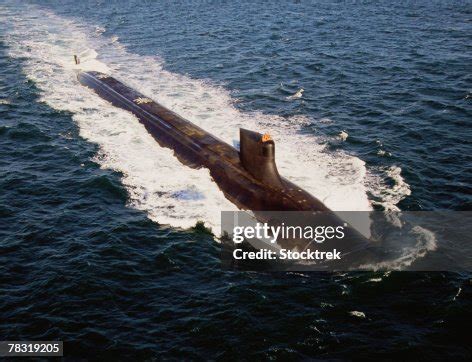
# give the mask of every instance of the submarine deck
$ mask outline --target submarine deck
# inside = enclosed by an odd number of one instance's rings
[[[272,189],[274,193],[282,193],[281,197],[286,200],[286,204],[291,204],[290,210],[311,211],[330,211],[325,205],[310,194],[281,176],[282,188],[280,189],[262,183],[250,175],[241,162],[238,150],[194,124],[190,122],[163,106],[112,77],[100,72],[91,71],[78,73],[79,81],[85,85],[90,86],[100,95],[115,105],[131,112],[136,115],[158,142],[163,146],[174,149],[176,157],[185,165],[195,168],[205,167],[211,169],[232,169],[224,172],[227,177],[240,177],[244,183],[256,193],[258,189]],[[235,198],[225,192],[227,197],[234,202]],[[216,182],[215,172],[211,172]]]

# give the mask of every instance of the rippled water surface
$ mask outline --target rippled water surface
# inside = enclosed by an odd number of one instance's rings
[[[167,149],[160,148],[131,114],[111,106],[77,83],[72,55],[80,54],[83,68],[109,72],[230,143],[237,143],[239,126],[269,132],[277,142],[280,173],[310,191],[334,210],[471,210],[472,8],[470,1],[374,3],[248,2],[231,4],[215,2],[93,2],[18,2],[0,2],[0,340],[65,340],[65,356],[92,358],[191,358],[195,359],[270,358],[377,358],[467,359],[472,355],[467,329],[471,315],[471,275],[442,273],[276,274],[227,272],[220,269],[219,246],[215,239],[194,226],[201,220],[218,235],[220,210],[234,210],[204,170],[185,169]]]

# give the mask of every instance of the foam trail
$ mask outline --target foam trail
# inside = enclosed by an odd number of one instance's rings
[[[372,270],[402,270],[412,265],[415,260],[425,257],[430,252],[437,250],[438,246],[436,236],[433,232],[420,226],[415,226],[411,229],[410,233],[415,241],[414,245],[405,246],[401,251],[401,255],[394,259],[380,262],[378,263],[360,266],[361,269]]]
[[[402,169],[397,166],[392,166],[388,167],[382,167],[378,169],[378,174],[383,174],[384,178],[374,177],[369,177],[370,188],[372,195],[378,200],[374,203],[381,206],[384,210],[391,211],[400,211],[397,204],[407,196],[411,195],[411,191],[410,187],[401,174]],[[391,181],[388,184],[387,181]]]
[[[53,108],[72,112],[74,121],[78,124],[81,136],[99,145],[100,150],[95,159],[102,167],[123,172],[122,182],[129,192],[129,204],[134,207],[146,211],[151,219],[161,223],[186,228],[193,226],[199,220],[203,220],[218,234],[220,210],[231,210],[236,209],[215,186],[206,169],[195,170],[182,166],[169,149],[161,148],[132,114],[112,106],[85,87],[80,87],[76,79],[76,69],[108,72],[112,71],[106,64],[96,59],[98,54],[89,47],[91,44],[79,26],[45,11],[35,9],[31,13],[23,12],[20,16],[14,13],[9,15],[14,25],[7,37],[7,42],[10,48],[10,56],[17,58],[26,58],[24,71],[29,79],[33,80],[41,91],[41,99]],[[72,54],[78,54],[82,56],[80,65],[74,65]],[[69,31],[62,31],[68,27]]]
[[[281,174],[307,190],[335,211],[371,210],[365,183],[367,171],[364,161],[341,152],[327,153],[324,142],[315,136],[300,134],[300,117],[288,119],[256,112],[242,112],[235,108],[228,91],[206,81],[198,80],[163,70],[161,61],[155,57],[145,57],[127,52],[117,39],[105,37],[96,27],[61,17],[38,7],[12,7],[3,9],[6,14],[8,31],[5,37],[11,57],[26,59],[24,72],[41,90],[41,100],[56,109],[71,111],[79,127],[81,136],[101,146],[96,161],[103,167],[123,172],[123,182],[130,195],[130,205],[147,212],[150,218],[156,221],[182,227],[189,227],[201,220],[218,232],[220,210],[235,210],[234,205],[227,201],[205,169],[193,170],[180,164],[170,150],[159,146],[132,114],[114,107],[77,83],[75,69],[96,70],[109,73],[205,129],[231,144],[237,141],[239,127],[271,133],[277,144],[278,166]],[[73,61],[73,55],[82,53],[82,62],[77,67]],[[100,49],[99,55],[92,49]]]

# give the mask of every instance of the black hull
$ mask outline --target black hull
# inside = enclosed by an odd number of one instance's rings
[[[115,79],[99,72],[81,72],[77,75],[80,83],[93,89],[96,93],[116,106],[129,111],[134,114],[161,146],[172,149],[179,160],[184,164],[193,168],[208,168],[214,181],[223,192],[226,198],[242,210],[263,211],[330,211],[323,203],[308,193],[284,178],[279,176],[277,170],[273,171],[271,167],[267,167],[267,172],[277,173],[269,178],[255,177],[242,164],[240,154],[236,149],[197,126],[179,116],[156,102],[150,100],[140,93],[132,89]],[[254,170],[261,168],[254,165]],[[144,104],[138,100],[145,100]]]

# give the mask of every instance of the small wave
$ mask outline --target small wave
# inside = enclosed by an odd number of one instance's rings
[[[348,133],[343,130],[343,131],[340,132],[338,136],[342,141],[346,141],[349,135]]]
[[[393,191],[392,193],[397,195],[401,195],[402,198],[411,194],[411,191],[409,186],[401,175],[402,168],[395,166],[391,166],[387,171],[387,176],[394,180],[394,186],[392,190]]]
[[[363,265],[359,268],[370,270],[402,270],[412,265],[412,263],[418,259],[423,258],[429,252],[437,250],[437,240],[435,234],[431,231],[420,226],[417,225],[412,227],[410,231],[411,236],[415,239],[415,244],[410,246],[405,246],[401,251],[401,255],[394,259],[367,265]]]
[[[383,149],[383,145],[381,141],[380,140],[376,140],[376,144],[378,145],[379,149],[377,152],[377,155],[382,156],[392,156],[392,154],[391,153],[386,151]]]
[[[296,93],[290,96],[286,97],[287,100],[292,100],[302,98],[304,90],[303,88],[300,88]]]
[[[333,124],[335,123],[334,120],[324,117],[326,118],[321,118],[319,121],[319,123],[324,124]]]
[[[358,311],[351,311],[348,313],[352,316],[359,318],[366,318],[366,316],[364,312]]]
[[[403,199],[411,194],[411,190],[409,184],[404,179],[401,174],[402,170],[399,166],[391,166],[386,168],[379,168],[378,171],[384,177],[376,178],[370,178],[368,182],[370,183],[370,189],[375,199],[374,204],[382,206],[384,210],[391,211],[400,211],[397,205]]]
[[[384,156],[389,157],[393,155],[391,153],[386,151],[382,149],[380,149],[377,151],[377,155],[382,156]]]
[[[95,29],[95,33],[100,35],[104,33],[106,30],[106,28],[101,26],[96,26]]]

